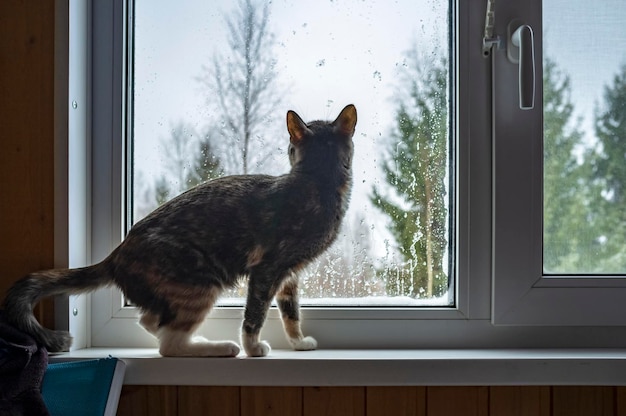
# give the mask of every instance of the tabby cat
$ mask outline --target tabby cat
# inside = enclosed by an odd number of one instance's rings
[[[85,293],[104,286],[115,285],[140,309],[140,324],[159,340],[159,353],[164,356],[237,356],[240,346],[230,341],[212,341],[192,336],[223,290],[234,286],[240,278],[248,277],[248,292],[240,340],[248,356],[266,356],[271,347],[259,338],[271,301],[275,297],[282,316],[285,334],[295,350],[313,350],[318,346],[315,338],[303,336],[300,325],[297,273],[334,241],[347,208],[351,189],[352,138],[357,120],[356,107],[347,105],[334,122],[314,121],[307,124],[293,111],[287,112],[287,128],[290,136],[289,155],[292,170],[283,176],[251,175],[227,176],[206,182],[174,198],[134,225],[122,243],[102,262],[85,268],[44,271],[30,274],[18,281],[8,292],[3,305],[5,318],[15,326],[33,337],[50,351],[65,351],[71,346],[70,333],[45,329],[33,318],[32,307],[44,296]]]

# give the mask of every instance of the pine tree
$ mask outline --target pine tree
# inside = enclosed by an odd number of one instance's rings
[[[591,272],[597,259],[594,249],[598,246],[594,217],[590,205],[598,188],[590,181],[589,146],[585,145],[580,125],[582,121],[574,116],[575,108],[570,96],[571,90],[570,78],[559,69],[554,61],[548,58],[544,61],[544,104],[544,270],[549,273],[562,273]]]
[[[393,193],[381,192],[375,185],[369,199],[389,218],[389,228],[395,239],[404,262],[400,268],[385,271],[387,293],[394,295],[407,295],[415,298],[439,296],[446,292],[448,278],[443,262],[448,247],[447,228],[448,202],[446,195],[446,179],[448,175],[448,125],[448,82],[449,72],[446,60],[430,61],[419,56],[417,49],[412,49],[407,56],[408,68],[402,79],[402,92],[396,112],[396,125],[387,144],[387,153],[383,168],[385,179]]]
[[[620,273],[626,271],[626,204],[626,65],[623,65],[613,79],[610,85],[605,86],[603,97],[603,105],[597,108],[595,114],[595,130],[599,145],[593,161],[593,176],[602,188],[601,196],[595,200],[597,215],[602,221],[601,227],[604,252],[604,265],[600,271],[607,273]]]
[[[214,178],[219,177],[223,175],[223,169],[219,159],[213,149],[211,138],[207,136],[197,143],[195,157],[187,174],[186,183],[187,188],[190,188]]]

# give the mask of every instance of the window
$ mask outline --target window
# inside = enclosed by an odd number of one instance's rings
[[[535,0],[521,4],[497,3],[493,31],[500,39],[500,49],[482,50],[486,9],[464,2],[430,3],[424,15],[410,15],[419,39],[433,27],[439,30],[431,43],[452,52],[429,56],[428,65],[447,58],[446,137],[446,173],[438,177],[445,183],[447,236],[444,265],[453,291],[437,293],[435,305],[387,304],[347,305],[342,299],[324,306],[312,301],[304,312],[304,330],[317,337],[321,348],[419,348],[583,346],[620,346],[626,341],[618,326],[621,317],[624,280],[619,274],[601,275],[549,274],[547,251],[552,248],[544,214],[544,95],[538,81],[535,85],[535,108],[521,111],[519,104],[519,66],[507,58],[507,27],[514,17],[532,29],[523,35],[534,34],[535,79],[545,78],[541,1]],[[151,187],[166,191],[187,181],[192,166],[178,170],[178,181],[160,180],[162,167],[149,174],[145,166],[158,164],[140,150],[140,139],[158,141],[168,135],[180,135],[181,141],[206,138],[206,120],[217,120],[214,108],[201,107],[202,119],[191,119],[199,103],[171,102],[169,95],[152,97],[177,108],[174,117],[141,118],[148,108],[142,99],[150,101],[149,91],[139,91],[132,102],[127,92],[141,88],[140,82],[158,82],[158,75],[136,78],[141,71],[151,74],[150,60],[142,62],[133,52],[148,45],[137,17],[137,26],[126,24],[141,12],[141,0],[132,7],[123,0],[93,3],[90,10],[81,11],[81,18],[93,21],[87,77],[92,102],[86,118],[92,133],[90,239],[93,262],[105,256],[121,240],[125,226],[124,195],[140,194],[134,200],[133,215],[140,216],[143,209],[141,194]],[[95,346],[155,346],[154,339],[136,325],[136,311],[124,305],[118,291],[105,289],[87,299],[91,304],[90,336],[85,343]],[[355,144],[376,142],[376,135],[392,132],[396,106],[383,101],[401,77],[373,60],[362,63],[363,83],[380,94],[357,103],[360,117]],[[342,44],[339,27],[335,39],[339,52],[321,51],[300,63],[308,65],[312,81],[302,84],[294,74],[282,84],[296,89],[321,84],[322,75],[338,68],[344,51],[362,51],[361,42],[392,54],[408,50],[395,44],[412,36],[403,25],[394,25],[392,34],[399,40],[392,45],[377,38],[379,11],[359,2],[354,16],[376,20],[357,47]],[[330,88],[321,92],[322,104],[309,97],[304,104],[286,102],[283,107],[298,110],[304,118],[325,118],[355,98],[355,90],[342,95]],[[201,331],[209,337],[238,339],[241,311],[235,306],[214,309]],[[316,34],[313,20],[291,16],[285,28],[271,27],[280,43],[282,30],[305,44],[307,33]],[[278,171],[286,170],[280,151],[258,162],[251,159],[260,153],[252,151],[248,165],[242,169],[270,171],[279,162]],[[272,312],[262,332],[275,348],[286,347],[280,322]],[[174,70],[190,70],[184,78],[192,89],[212,74],[172,58]],[[365,176],[365,194],[352,200],[353,207],[385,179]],[[381,157],[371,165],[381,170],[385,162],[372,145],[363,144],[365,158]],[[273,118],[282,119],[283,110],[275,110],[261,124],[273,132]],[[221,53],[206,46],[202,53],[208,65]],[[164,133],[147,133],[142,125],[161,122]],[[154,29],[175,38],[165,21]],[[271,16],[280,17],[279,2],[271,2]],[[220,17],[231,10],[231,5],[206,16]],[[133,136],[137,139],[133,153],[124,152]],[[332,2],[314,7],[346,7],[345,3]],[[269,65],[282,70],[280,53]],[[210,130],[224,137],[228,134],[218,125]],[[285,146],[265,139],[267,149]],[[549,17],[550,3],[544,0],[544,15]],[[609,190],[601,196],[609,202],[614,195]],[[287,54],[290,46],[278,44],[277,48]],[[158,5],[151,3],[149,13],[157,13]],[[205,158],[200,164],[210,166],[214,159]],[[147,48],[146,57],[161,51]],[[355,165],[355,180],[359,183],[359,167]],[[593,325],[594,338],[585,337]],[[341,19],[325,26],[341,26]],[[180,46],[195,42],[172,42]],[[285,137],[278,126],[278,137]],[[128,45],[124,38],[136,40]],[[404,62],[394,57],[389,62]]]
[[[300,275],[302,303],[313,305],[454,306],[454,256],[449,255],[454,246],[454,200],[449,183],[453,173],[449,102],[451,104],[450,9],[448,2],[418,1],[389,2],[369,1],[366,7],[357,3],[284,1],[270,3],[254,0],[207,2],[190,0],[176,3],[134,0],[134,62],[132,98],[133,114],[131,172],[132,220],[138,220],[164,202],[200,182],[222,175],[258,173],[281,174],[288,172],[287,141],[284,112],[294,108],[307,120],[334,117],[346,104],[355,103],[360,115],[355,139],[354,180],[351,202],[338,241]],[[229,292],[222,303],[244,304],[245,286]]]

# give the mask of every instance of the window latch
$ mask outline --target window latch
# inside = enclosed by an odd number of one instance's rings
[[[484,57],[488,57],[491,55],[491,51],[494,46],[498,50],[501,46],[501,40],[499,36],[494,34],[495,10],[495,4],[496,0],[488,0],[487,3],[484,33],[482,43],[482,49]]]

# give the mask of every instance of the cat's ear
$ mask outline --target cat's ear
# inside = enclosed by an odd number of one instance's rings
[[[306,123],[302,120],[298,114],[293,111],[289,110],[287,113],[287,125],[288,131],[290,135],[290,141],[293,143],[297,143],[301,141],[303,137],[307,135],[312,134],[311,130],[307,127]]]
[[[355,127],[357,120],[357,114],[356,109],[354,105],[350,104],[343,109],[337,118],[332,124],[334,128],[335,132],[339,133],[345,136],[352,137],[355,131]]]

